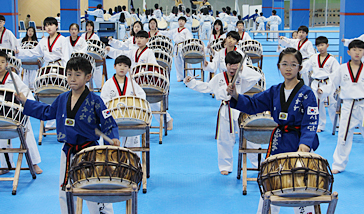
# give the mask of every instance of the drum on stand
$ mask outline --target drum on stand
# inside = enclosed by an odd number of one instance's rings
[[[70,179],[71,183],[74,188],[81,188],[89,190],[108,190],[132,187],[133,184],[139,184],[142,179],[142,168],[140,163],[140,159],[135,153],[128,149],[117,146],[104,145],[106,146],[95,146],[86,148],[79,152],[73,157],[70,170]],[[88,196],[80,196],[82,199],[96,202],[111,203],[128,200],[132,196],[127,196],[123,197],[119,196]]]
[[[289,153],[282,153],[268,157],[261,165],[261,169],[258,175],[258,182],[262,195],[266,192],[270,192],[274,195],[285,197],[290,197],[305,198],[331,194],[332,190],[332,185],[334,180],[328,161],[317,154],[306,152],[291,152]]]
[[[213,56],[214,56],[214,53],[210,50],[214,50],[215,53],[219,51],[223,48],[224,48],[223,45],[223,41],[226,39],[222,38],[218,38],[218,39],[213,40],[210,45],[209,54]]]
[[[248,56],[252,58],[252,62],[254,63],[258,63],[260,61],[262,53],[263,53],[262,44],[255,40],[245,40],[247,41],[243,41],[240,45],[240,47],[244,53],[248,55]]]
[[[247,67],[251,68],[260,73],[262,76],[261,78],[256,85],[255,85],[247,92],[244,94],[251,96],[257,93],[259,93],[265,90],[266,88],[265,76],[261,69],[258,67],[251,65],[247,65]]]
[[[39,101],[49,104],[50,104],[54,101],[54,97],[49,97],[45,95],[52,94],[60,94],[66,92],[70,90],[70,88],[68,84],[66,75],[64,67],[53,65],[49,66],[43,67],[37,71],[37,75],[35,79],[35,83],[34,87],[35,91],[35,94],[40,94],[44,96],[38,96]]]
[[[152,118],[152,114],[150,106],[148,101],[142,98],[137,97],[133,96],[120,96],[114,98],[106,103],[106,105],[110,111],[118,126],[125,126],[146,125],[150,125]],[[119,129],[119,136],[134,136],[143,134],[146,130],[127,130]]]
[[[171,70],[172,62],[172,56],[169,54],[161,50],[155,49],[153,50],[157,61],[159,65],[163,67],[168,73],[169,74]]]
[[[200,24],[198,20],[193,18],[192,21],[192,29],[191,27],[192,33],[200,32],[199,31]]]
[[[24,69],[29,70],[38,70],[40,65],[41,67],[44,62],[44,61],[42,57],[38,58],[26,59],[22,59],[21,61],[22,63],[21,67]],[[36,41],[26,41],[21,43],[21,48],[24,49],[31,49],[35,48],[38,44],[38,42]]]
[[[202,62],[204,59],[204,54],[203,47],[204,49],[204,44],[201,40],[197,39],[188,39],[183,42],[181,52],[184,59],[186,63],[192,64],[196,64]]]
[[[277,124],[271,116],[271,115],[269,111],[264,111],[266,112],[256,114],[254,115],[250,115],[245,113],[241,113],[240,115],[241,127],[245,130],[244,133],[244,138],[249,141],[254,143],[261,144],[269,144],[270,140],[271,134],[275,127],[277,127]],[[253,130],[248,130],[251,129]]]
[[[96,40],[89,39],[91,40],[87,40],[87,45],[88,43],[87,49],[87,53],[92,56],[95,60],[99,61],[103,60],[106,56],[105,45],[102,41]],[[96,62],[96,66],[100,66],[104,63],[100,62]]]
[[[18,74],[20,73],[20,69],[22,65],[21,60],[16,58],[15,56],[15,52],[13,50],[4,48],[1,48],[0,51],[1,51],[5,52],[8,56],[8,66],[14,71]]]
[[[173,47],[172,42],[171,42],[168,40],[156,39],[148,42],[148,48],[155,50],[156,49],[161,50],[169,54],[169,55],[173,55]],[[154,38],[153,36],[152,38]]]
[[[72,53],[71,56],[71,58],[76,57],[81,57],[87,59],[90,63],[92,67],[92,72],[91,70],[92,77],[96,68],[96,66],[95,59],[90,55],[89,54],[76,52],[77,53]]]
[[[168,24],[164,18],[160,18],[162,19],[156,22],[158,22],[158,29],[161,30],[167,30],[168,26]]]
[[[161,101],[160,96],[158,97],[148,97],[148,94],[161,95],[163,95],[168,94],[169,88],[169,77],[168,73],[162,66],[151,64],[144,63],[136,66],[132,69],[131,76],[143,89],[145,92],[147,96],[147,100],[151,103],[153,103]]]
[[[28,120],[28,116],[27,116],[22,113],[23,111],[23,107],[19,101],[18,101],[14,95],[16,92],[13,90],[5,88],[0,88],[0,125],[1,127],[8,126],[16,126],[21,124],[24,128]],[[16,129],[13,131],[7,131],[3,133],[0,139],[9,139],[18,138],[19,136],[18,131],[17,133]]]

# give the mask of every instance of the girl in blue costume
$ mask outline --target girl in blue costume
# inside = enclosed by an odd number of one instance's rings
[[[227,89],[228,94],[232,96],[230,102],[230,106],[248,114],[254,114],[269,110],[274,120],[278,125],[272,133],[268,149],[267,156],[288,152],[310,152],[310,150],[316,150],[319,144],[318,137],[316,133],[319,119],[317,103],[313,92],[299,77],[299,72],[302,68],[302,56],[300,52],[293,48],[287,48],[280,53],[279,60],[277,65],[281,73],[284,78],[284,82],[280,84],[272,86],[267,90],[250,97],[245,95],[240,95],[236,92],[234,84],[230,84]],[[279,213],[280,207],[271,205],[271,214]],[[260,200],[257,213],[262,213],[263,201],[261,197]],[[313,209],[313,207],[303,207],[304,213],[309,213],[306,209]],[[294,207],[295,213],[298,213],[298,208]]]

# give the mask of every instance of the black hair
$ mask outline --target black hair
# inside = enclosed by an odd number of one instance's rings
[[[127,67],[128,65],[130,69],[131,65],[131,61],[130,58],[124,55],[120,55],[115,59],[114,64],[115,65],[122,63],[127,65]]]
[[[43,23],[44,27],[48,25],[53,25],[53,24],[57,26],[58,28],[58,21],[53,17],[48,17],[46,18],[45,18]]]
[[[275,15],[276,15],[276,10],[272,10],[272,14]]]
[[[38,41],[36,34],[36,29],[32,26],[31,26],[27,28],[27,32],[30,28],[33,29],[34,33],[32,37],[31,36],[32,41]],[[27,33],[26,32],[26,36],[22,39],[22,42],[24,42],[28,41],[29,37]]]
[[[27,17],[30,17],[30,14],[27,14]]]
[[[70,30],[72,26],[76,26],[79,32],[80,30],[79,25],[77,23],[73,23],[69,26],[69,30]]]
[[[109,14],[112,15],[113,13],[112,8],[109,8]]]
[[[240,36],[238,32],[236,31],[231,31],[227,33],[226,38],[231,37],[237,41],[241,40],[240,39]]]
[[[224,6],[222,9],[223,12],[226,12],[226,8]]]
[[[148,26],[150,30],[150,24],[153,20],[156,24],[156,28],[158,31],[158,23],[156,19],[155,18],[151,18],[153,19],[150,19],[148,23],[149,23]]]
[[[133,28],[135,24],[139,24],[141,26],[141,30],[143,30],[143,25],[141,21],[135,21],[132,26],[131,31],[131,36],[135,36],[135,33]]]
[[[257,14],[258,10],[258,9],[256,9],[255,11]]]
[[[94,33],[94,22],[90,20],[89,19],[86,23],[86,28],[88,24],[89,25],[90,24],[93,28],[92,29],[92,33]]]
[[[122,8],[125,12],[126,9],[126,6],[124,5],[123,4]]]
[[[144,30],[140,30],[140,31],[136,33],[135,38],[139,37],[143,38],[147,38],[148,39],[149,38],[149,34],[145,31]]]
[[[261,11],[260,16],[263,16],[263,12],[262,13]]]
[[[299,32],[296,31],[292,32],[291,38],[292,37],[293,39],[293,34],[295,33],[299,34],[297,33]]]
[[[177,17],[178,12],[178,8],[175,6],[173,6],[172,11],[172,13],[176,15]]]
[[[225,58],[225,62],[226,66],[228,64],[236,64],[240,63],[242,59],[242,55],[239,52],[235,51],[231,51],[227,53]]]
[[[241,20],[242,19],[241,15],[238,15],[238,20]]]
[[[186,13],[190,13],[191,9],[190,11],[190,8],[186,8],[185,12],[186,10]]]
[[[114,12],[117,13],[118,11],[118,7],[116,5],[114,8]]]
[[[328,44],[328,40],[327,37],[323,36],[318,36],[320,37],[317,37],[315,41],[315,45],[318,46],[320,44],[325,43],[323,44]]]
[[[101,9],[102,8],[102,4],[98,4],[97,7],[97,9]]]
[[[119,4],[119,6],[117,6],[117,12],[122,12],[122,8]]]
[[[9,59],[9,58],[6,52],[5,52],[1,50],[0,51],[0,57],[2,57],[6,59],[7,62]]]
[[[283,57],[284,56],[290,54],[294,56],[297,60],[299,65],[300,65],[300,70],[302,67],[302,63],[303,59],[302,54],[298,50],[294,48],[289,47],[285,49],[280,53],[278,62],[277,65],[279,69],[280,67],[279,63],[280,63]],[[298,71],[297,75],[297,79],[300,80],[301,80],[300,74]]]
[[[233,13],[234,17],[235,16],[237,15],[237,11],[234,10]]]
[[[244,21],[240,20],[238,22],[237,20],[236,26],[238,26],[238,24],[243,24],[244,27]]]
[[[125,21],[125,14],[124,13],[120,13],[119,22],[124,23]]]
[[[297,31],[297,32],[302,31],[306,32],[308,35],[309,30],[307,26],[300,26]]]
[[[208,15],[209,12],[207,8],[203,8],[203,15]]]
[[[349,43],[348,50],[349,48],[349,50],[353,48],[357,48],[364,49],[364,42],[361,40],[356,39],[352,41]]]
[[[106,10],[103,10],[103,13],[106,14]]]
[[[178,7],[178,11],[183,12],[183,10],[182,5],[179,5]]]
[[[230,12],[231,11],[231,7],[227,6],[226,9],[226,10]]]
[[[131,8],[130,10],[135,13],[135,8]]]
[[[178,19],[178,22],[180,20],[184,20],[186,23],[187,21],[186,17],[182,16],[181,15]]]
[[[67,63],[66,68],[66,72],[69,71],[73,70],[76,71],[81,71],[85,73],[85,75],[90,74],[91,74],[92,68],[91,63],[86,58],[82,57],[72,57]]]
[[[60,17],[60,13],[57,13],[57,17]]]
[[[221,20],[217,19],[214,23],[214,27],[215,25],[220,25],[221,26],[220,30],[220,34],[221,36],[224,32],[223,29],[223,25]],[[215,27],[213,29],[213,34],[217,34],[216,29],[215,31]]]
[[[159,7],[159,5],[157,3],[154,5],[155,9],[158,9]]]

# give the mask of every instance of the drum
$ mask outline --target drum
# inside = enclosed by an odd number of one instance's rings
[[[36,75],[34,88],[36,94],[44,94],[42,95],[51,94],[60,94],[70,90],[67,80],[64,67],[58,66],[52,65],[54,66],[49,66],[43,67],[37,71],[37,75]],[[50,104],[53,102],[54,98],[43,98],[39,100],[45,103]]]
[[[21,60],[16,58],[15,56],[15,52],[13,50],[4,48],[1,48],[0,51],[1,51],[5,52],[8,56],[8,66],[14,70],[12,71],[16,71],[19,75],[21,66],[22,65]]]
[[[119,127],[122,126],[147,125],[151,124],[152,114],[149,102],[142,98],[137,97],[133,96],[119,96],[107,102],[106,105],[111,112],[112,115]],[[119,136],[134,136],[143,134],[145,131],[145,129],[133,130],[119,130]]]
[[[23,59],[21,60],[22,64],[21,66],[23,69],[30,70],[38,70],[42,65],[44,61],[42,57],[38,58],[28,59]],[[24,49],[32,49],[38,45],[38,42],[36,41],[26,41],[21,43],[21,48]]]
[[[240,123],[241,121],[240,127],[244,129],[244,138],[249,141],[254,143],[261,144],[269,144],[272,131],[277,127],[277,123],[273,120],[269,111],[264,111],[266,112],[255,114],[256,115],[251,115],[243,113],[240,114]]]
[[[332,190],[332,185],[334,180],[328,161],[317,154],[306,152],[291,152],[289,153],[282,153],[268,157],[261,165],[261,169],[258,175],[258,182],[262,194],[269,191],[274,195],[286,197],[295,197],[299,198],[312,197],[331,194]]]
[[[168,43],[172,46],[172,50],[173,48],[172,41],[169,37],[162,35],[157,35],[155,36],[150,38],[148,44],[148,48],[149,46],[149,44],[154,41],[162,41]],[[157,43],[157,45],[161,45],[161,43]]]
[[[198,20],[193,18],[192,23],[192,29],[191,27],[192,33],[195,33],[199,31],[200,23]]]
[[[204,52],[203,50],[204,44],[201,40],[197,39],[188,39],[183,42],[181,52],[185,62],[189,63],[190,64],[196,64],[202,62],[204,59]]]
[[[28,120],[28,116],[24,115],[23,116],[22,110],[23,112],[23,107],[19,101],[18,101],[14,95],[16,92],[13,90],[5,88],[0,88],[0,125],[1,127],[19,125],[25,126]],[[3,133],[0,137],[0,139],[9,139],[18,138],[19,136],[17,131],[16,130],[14,131],[7,131]]]
[[[93,76],[94,70],[95,72],[96,66],[95,59],[90,55],[89,54],[76,52],[77,53],[72,53],[71,56],[71,58],[76,57],[82,57],[88,60],[91,64],[92,68],[92,72],[91,72]]]
[[[143,89],[146,93],[148,102],[153,103],[161,101],[161,96],[158,97],[148,96],[148,94],[154,94],[160,95],[167,94],[169,90],[169,76],[165,69],[159,65],[149,64],[144,63],[136,66],[132,69],[131,76]]]
[[[102,60],[106,57],[105,44],[101,41],[97,40],[93,40],[89,39],[91,40],[87,40],[88,47],[87,48],[87,53],[92,56],[95,60]],[[96,62],[96,66],[98,66],[102,65],[102,62]]]
[[[163,51],[168,54],[172,56],[173,54],[173,47],[172,43],[167,40],[154,40],[148,43],[148,48],[152,49],[153,50],[159,50]]]
[[[255,63],[259,62],[263,51],[261,43],[255,40],[245,40],[247,41],[243,41],[240,45],[240,49],[241,48],[243,52],[252,58],[252,62]]]
[[[172,56],[169,54],[163,51],[159,50],[154,50],[155,57],[159,65],[163,67],[169,73],[171,71],[172,61]]]
[[[213,54],[211,50],[214,50],[215,52],[215,53],[219,51],[223,48],[224,48],[222,44],[224,43],[222,42],[226,39],[222,38],[218,38],[218,39],[213,40],[210,45],[210,47],[209,54],[213,56],[214,56],[214,52]]]
[[[158,29],[161,30],[167,30],[168,26],[168,24],[164,18],[160,18],[162,19],[158,21]]]
[[[92,190],[107,190],[131,187],[132,184],[139,184],[142,179],[142,168],[140,163],[140,159],[135,153],[130,150],[116,146],[104,145],[106,146],[95,146],[86,148],[79,152],[73,157],[69,174],[71,183],[74,188],[80,188]],[[97,202],[110,203],[128,200],[130,196],[78,196],[86,200]]]
[[[257,93],[259,93],[265,90],[266,89],[265,76],[261,69],[258,67],[251,65],[247,65],[247,67],[251,68],[260,73],[262,76],[261,78],[255,86],[254,86],[247,92],[244,94],[251,96]]]

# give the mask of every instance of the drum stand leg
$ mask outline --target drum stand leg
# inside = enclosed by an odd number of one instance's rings
[[[148,125],[146,128],[145,139],[146,147],[149,148],[150,148],[150,128]],[[147,165],[147,178],[151,177],[150,176],[150,151],[148,151],[147,153],[146,151]]]
[[[242,182],[243,186],[243,195],[247,195],[247,178],[248,180],[247,175],[247,153],[243,153],[243,178]],[[243,138],[243,148],[246,148],[246,140],[247,139]]]
[[[68,214],[75,214],[74,203],[73,196],[74,198],[73,193],[71,187],[72,186],[68,184],[66,188],[66,199],[68,211]],[[81,207],[81,211],[82,213],[82,209]],[[77,201],[78,203],[78,198]]]
[[[342,100],[339,97],[339,95],[337,95],[337,102],[336,113],[335,118],[333,122],[332,136],[333,135],[335,135],[337,127],[337,123],[340,118],[341,104]]]
[[[83,206],[83,199],[79,197],[77,197],[76,208],[76,214],[82,214]]]
[[[147,193],[147,167],[146,160],[147,160],[146,156],[146,152],[142,152],[142,166],[143,176],[142,180],[143,188],[143,193]]]
[[[166,136],[168,135],[167,130],[167,114],[165,114],[163,115],[164,129],[164,135]],[[166,112],[167,95],[164,95],[163,98],[161,108],[161,110],[163,106],[163,111]]]
[[[241,177],[242,165],[241,167],[242,159],[242,153],[239,152],[238,155],[238,164],[237,175],[237,179],[240,179]],[[242,137],[240,137],[239,140],[239,150],[242,149],[243,142],[241,141],[243,141]],[[242,129],[240,129],[240,136],[242,136],[243,136],[244,132],[244,130]]]
[[[42,145],[42,142],[44,130],[44,122],[42,119],[40,122],[39,136],[38,145]]]

